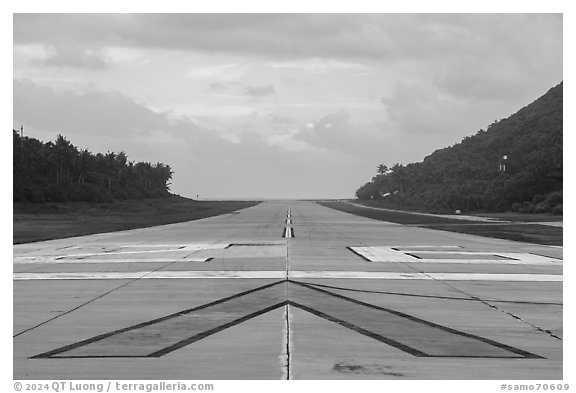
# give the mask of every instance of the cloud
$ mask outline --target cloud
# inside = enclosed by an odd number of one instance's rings
[[[220,135],[226,139],[238,144],[245,140],[255,136],[269,145],[267,146],[283,151],[302,151],[313,152],[321,149],[310,144],[296,137],[302,124],[295,119],[289,117],[266,113],[263,114],[256,112],[251,113],[225,117],[193,117],[191,120],[196,124],[206,129],[217,130]]]
[[[244,94],[248,95],[249,96],[257,98],[275,95],[276,93],[275,89],[273,85],[266,85],[264,86],[245,86],[244,89]]]
[[[475,57],[520,55],[531,58],[550,51],[562,51],[557,38],[562,36],[562,14],[299,14],[30,14],[14,14],[14,44],[39,43],[58,45],[71,39],[92,47],[116,45],[125,47],[158,48],[169,50],[202,51],[213,53],[239,53],[265,57],[283,57],[287,59],[303,59],[318,58],[339,60],[368,59],[383,61],[396,61],[400,59],[442,59],[448,56],[467,54]]]
[[[98,50],[85,49],[72,46],[63,47],[63,46],[48,48],[47,54],[43,57],[37,57],[32,59],[32,64],[41,65],[52,67],[66,67],[92,69],[96,70],[105,68],[109,65],[103,53]]]
[[[282,176],[305,192],[315,190],[356,189],[360,178],[369,177],[377,163],[409,162],[419,160],[437,148],[453,144],[500,118],[506,117],[542,94],[562,79],[562,14],[78,14],[14,14],[14,121],[23,122],[26,129],[74,136],[102,150],[122,148],[146,158],[177,162],[179,175],[190,174],[185,187],[217,190],[242,179],[236,190],[264,189],[291,192]]]
[[[229,88],[229,84],[221,82],[211,82],[209,86],[210,90],[215,91],[227,90]]]
[[[341,165],[348,162],[336,153],[312,147],[306,142],[293,137],[296,124],[288,119],[275,116],[250,115],[253,119],[238,119],[236,124],[243,126],[234,141],[227,138],[217,129],[219,123],[212,123],[210,127],[197,123],[191,119],[153,110],[119,93],[90,90],[81,93],[70,91],[60,91],[23,80],[14,80],[14,125],[23,124],[26,135],[46,141],[55,139],[57,134],[64,134],[76,147],[89,149],[94,152],[125,151],[131,160],[161,162],[171,165],[175,172],[173,191],[190,197],[199,194],[204,197],[325,197],[331,194],[341,195],[342,185],[323,175],[336,165]]]
[[[438,90],[461,99],[494,100],[503,101],[530,96],[532,85],[525,82],[535,73],[530,66],[526,67],[499,56],[495,56],[488,61],[478,61],[478,59],[467,57],[456,59],[438,72],[433,81]],[[561,70],[551,67],[543,70],[537,74],[553,79],[555,75],[561,74]]]
[[[89,134],[105,136],[131,137],[152,131],[164,129],[169,127],[169,120],[165,114],[155,112],[133,101],[127,97],[117,92],[109,92],[87,91],[83,93],[78,93],[70,91],[57,91],[47,87],[39,86],[29,81],[14,80],[14,119],[21,119],[37,128],[57,132]]]
[[[417,136],[436,136],[436,141],[427,148],[430,153],[436,148],[454,144],[464,136],[475,134],[479,129],[484,128],[495,120],[510,116],[518,110],[546,92],[549,87],[539,90],[537,85],[525,86],[515,79],[498,83],[499,77],[494,80],[486,79],[473,71],[462,71],[467,75],[472,75],[466,83],[456,75],[449,79],[415,80],[405,80],[399,81],[393,93],[388,97],[381,98],[382,108],[388,113],[387,129],[391,132]]]
[[[247,85],[239,82],[213,82],[209,85],[210,91],[225,92],[231,92],[239,94],[243,96],[254,98],[261,98],[275,95],[276,91],[274,85],[270,84],[266,85],[256,86]],[[231,97],[239,97],[237,96],[228,96]]]
[[[202,66],[198,66],[189,70],[185,75],[189,78],[214,79],[232,80],[236,79],[246,74],[248,70],[247,66],[236,63],[230,63],[226,64],[214,64]]]
[[[389,118],[388,126],[391,131],[417,135],[445,135],[456,132],[462,132],[457,125],[461,120],[465,123],[471,119],[462,119],[461,112],[469,109],[468,102],[464,102],[460,99],[445,93],[441,94],[435,86],[424,81],[417,82],[402,81],[398,85],[392,96],[381,100]]]
[[[364,65],[359,63],[340,61],[330,59],[314,58],[303,59],[280,62],[271,62],[266,65],[275,69],[281,69],[301,71],[312,73],[319,73],[321,74],[336,71],[353,71],[366,72],[368,68]]]
[[[386,132],[386,124],[368,124],[356,125],[352,123],[349,113],[345,109],[337,112],[329,113],[317,122],[305,124],[295,137],[315,146],[335,150],[347,155],[352,156],[364,157],[374,155],[375,151],[381,151],[382,147],[385,146],[389,137]]]

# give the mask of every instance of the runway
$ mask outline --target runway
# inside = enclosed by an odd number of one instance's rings
[[[178,224],[19,245],[14,246],[14,371],[14,379],[399,379],[562,379],[562,248],[473,236],[377,221],[333,210],[308,201],[269,201],[231,214]]]

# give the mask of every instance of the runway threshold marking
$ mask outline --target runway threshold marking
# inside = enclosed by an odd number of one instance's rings
[[[383,262],[392,263],[396,262],[405,263],[427,263],[450,264],[504,264],[561,266],[563,261],[559,259],[530,253],[500,252],[469,251],[446,249],[436,250],[423,247],[407,247],[372,246],[368,247],[348,247],[348,249],[367,261],[372,262]]]
[[[37,359],[80,358],[158,358],[219,332],[284,306],[293,306],[417,357],[541,359],[539,355],[486,338],[464,332],[391,309],[367,303],[319,288],[310,284],[288,280],[282,280],[239,293],[209,303],[100,335],[33,356]]]
[[[287,277],[296,279],[300,278],[315,279],[364,279],[387,280],[433,280],[456,281],[486,281],[519,282],[563,282],[563,275],[548,274],[474,273],[420,273],[357,271],[290,271]],[[227,271],[151,271],[129,272],[65,272],[43,273],[26,272],[13,274],[13,281],[54,280],[96,280],[129,279],[141,278],[145,280],[154,279],[244,279],[261,278],[278,279],[286,277],[286,271],[249,271],[245,270],[241,271],[225,270]]]
[[[200,251],[211,250],[221,250],[230,247],[230,244],[218,243],[214,244],[185,244],[163,245],[121,245],[114,247],[114,251],[64,254],[60,253],[56,255],[38,255],[14,256],[13,260],[13,264],[39,263],[80,263],[85,260],[86,263],[97,262],[107,262],[109,256],[114,263],[114,257],[120,259],[124,256],[131,256],[136,257],[141,256],[147,258],[156,253],[171,253],[179,256],[172,258],[150,258],[160,262],[169,262],[177,260],[181,258],[186,261],[195,262],[205,262],[208,258],[196,258],[188,256]],[[133,261],[146,262],[146,259],[136,258],[132,258]],[[130,258],[125,258],[124,261],[131,262]],[[128,249],[128,251],[118,251],[116,250]],[[141,248],[141,250],[133,250],[136,248]]]
[[[43,260],[41,259],[25,262],[14,262],[14,264],[80,264],[109,263],[115,264],[118,263],[157,263],[180,262],[184,263],[189,262],[207,262],[213,259],[208,257],[204,258],[195,258],[191,257],[187,258],[183,257],[181,258],[164,258],[142,259],[92,259],[47,259]]]

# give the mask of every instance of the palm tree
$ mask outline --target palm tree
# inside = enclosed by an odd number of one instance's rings
[[[89,167],[90,161],[92,154],[86,149],[82,149],[75,162],[74,169],[74,176],[78,184],[84,184],[86,175],[89,171]]]
[[[63,136],[59,134],[52,148],[53,154],[52,158],[56,171],[56,184],[65,183],[67,182],[68,175],[71,171],[72,167],[77,151],[75,147]]]
[[[377,171],[378,175],[383,175],[387,174],[388,170],[388,167],[386,165],[382,164],[381,163],[378,167]]]

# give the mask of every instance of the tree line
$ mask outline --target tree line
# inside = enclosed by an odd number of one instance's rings
[[[562,214],[563,167],[563,105],[562,82],[534,102],[508,118],[497,121],[475,135],[467,137],[453,146],[435,151],[421,162],[402,165],[398,163],[389,167],[384,164],[379,165],[375,177],[356,191],[357,198],[363,200],[378,200],[391,206],[436,211],[497,211],[546,212]]]
[[[129,161],[125,152],[116,153],[112,152],[94,154],[86,149],[79,149],[60,134],[54,142],[45,143],[37,139],[21,135],[17,130],[13,130],[13,202],[65,202],[69,201],[110,202],[116,199],[138,199],[169,196],[169,186],[173,173],[169,165],[161,163],[137,162]]]

